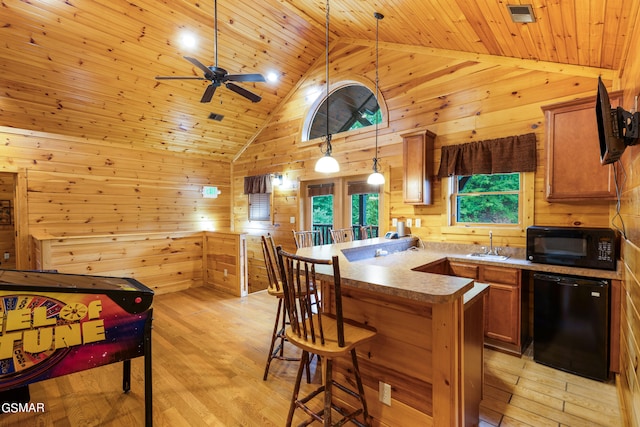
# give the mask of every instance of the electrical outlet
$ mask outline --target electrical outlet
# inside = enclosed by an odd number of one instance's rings
[[[225,278],[228,277],[228,270],[226,269],[224,269],[223,273]]]
[[[408,227],[412,227],[412,220],[411,218],[407,218],[406,221],[406,226]]]
[[[397,227],[397,225],[398,219],[396,218],[392,218],[392,225],[393,227]]]
[[[379,398],[380,402],[389,406],[391,406],[391,388],[390,384],[385,383],[381,381],[379,381]]]
[[[416,218],[415,223],[415,227],[417,228],[421,227],[421,220],[420,218]]]
[[[291,224],[295,224],[295,216],[291,216],[290,218],[290,222]]]
[[[4,259],[5,261],[10,259],[10,253],[8,252],[4,252]]]

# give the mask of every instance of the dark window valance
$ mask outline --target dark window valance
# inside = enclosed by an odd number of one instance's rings
[[[373,185],[369,184],[365,181],[354,181],[352,182],[348,182],[348,195],[358,194],[362,194],[379,193],[380,191],[380,185]]]
[[[244,194],[257,194],[272,193],[272,186],[271,175],[267,174],[268,175],[249,176],[244,178]]]
[[[326,183],[324,184],[314,184],[308,186],[308,197],[327,195],[334,193],[334,183]]]
[[[440,168],[437,176],[441,178],[454,175],[469,175],[536,171],[536,140],[534,132],[523,135],[513,136],[496,139],[480,141],[442,147]]]

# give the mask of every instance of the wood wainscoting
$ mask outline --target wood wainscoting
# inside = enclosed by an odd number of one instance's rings
[[[101,235],[97,236],[70,236],[64,237],[45,235],[31,236],[31,268],[41,270],[56,270],[62,273],[96,275],[134,278],[152,289],[158,294],[169,293],[202,286],[214,287],[236,296],[245,295],[247,287],[246,246],[243,233],[225,231],[169,232]]]

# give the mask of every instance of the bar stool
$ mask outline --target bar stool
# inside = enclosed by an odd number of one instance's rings
[[[376,335],[376,330],[365,325],[343,318],[340,271],[338,257],[326,260],[308,258],[288,253],[278,247],[277,250],[284,293],[284,299],[290,319],[290,326],[286,328],[285,334],[290,343],[302,349],[302,356],[298,370],[286,425],[291,426],[295,409],[302,409],[310,418],[300,425],[307,425],[315,421],[323,422],[325,426],[340,426],[349,421],[362,425],[357,417],[362,416],[364,424],[371,425],[356,353],[356,347],[372,339]],[[331,292],[330,298],[335,313],[314,312],[309,298],[317,297],[318,290],[315,286],[316,281],[316,268],[322,266],[332,266],[333,278],[332,289],[323,288],[325,292]],[[323,384],[307,395],[299,399],[302,374],[309,360],[310,353],[318,355],[324,364],[324,377]],[[334,359],[351,355],[352,370],[348,370],[354,375],[357,392],[333,379],[333,367]],[[334,386],[357,399],[361,407],[354,410],[340,407],[332,400]],[[314,413],[309,405],[313,398],[324,393],[324,408]],[[336,423],[332,423],[332,409],[341,415],[341,419]]]
[[[323,240],[321,232],[319,230],[303,231],[298,231],[292,230],[296,247],[296,248],[309,247],[323,244]]]
[[[267,292],[278,299],[278,303],[276,316],[267,360],[264,372],[263,380],[267,380],[268,375],[271,362],[274,359],[289,361],[299,361],[301,358],[292,358],[284,356],[284,345],[286,338],[284,333],[286,325],[288,324],[286,311],[283,300],[284,294],[282,284],[279,277],[280,272],[277,263],[276,247],[272,236],[269,232],[266,236],[261,236],[264,259],[267,272],[268,282]]]
[[[286,309],[284,306],[284,293],[280,277],[280,270],[277,261],[276,247],[273,238],[269,232],[266,236],[261,236],[263,253],[267,272],[268,282],[267,292],[278,299],[278,303],[268,356],[262,380],[267,381],[271,361],[275,359],[287,361],[299,361],[300,357],[290,357],[284,356],[284,347],[286,339],[285,332],[285,327],[289,324]],[[307,383],[311,382],[310,368],[307,372]]]
[[[344,228],[340,229],[331,229],[330,231],[333,243],[349,242],[354,240],[354,232],[352,228]]]

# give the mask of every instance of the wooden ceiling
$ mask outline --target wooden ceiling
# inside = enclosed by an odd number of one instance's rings
[[[218,65],[231,73],[277,73],[281,78],[275,83],[247,83],[239,84],[262,97],[262,101],[255,104],[221,86],[210,104],[199,103],[207,82],[190,80],[157,81],[156,75],[200,75],[200,71],[182,57],[192,56],[209,66],[214,64],[214,0],[3,0],[0,15],[0,125],[82,137],[145,149],[160,149],[208,156],[231,161],[259,132],[312,69],[324,69],[325,47],[325,0],[218,0]],[[477,54],[484,58],[505,57],[611,70],[622,69],[631,32],[640,29],[633,18],[638,16],[638,1],[621,0],[387,0],[383,1],[330,0],[331,41],[372,42],[375,38],[374,10],[386,15],[380,26],[380,41],[387,47],[428,48]],[[506,4],[531,4],[537,20],[534,24],[514,24],[509,16]],[[179,45],[181,32],[189,31],[200,41],[192,51]],[[208,120],[209,113],[223,114],[222,121]]]

